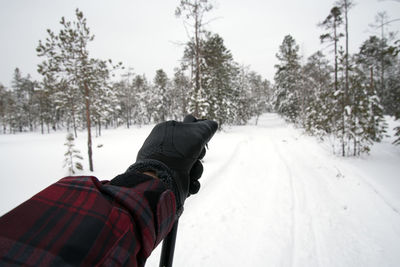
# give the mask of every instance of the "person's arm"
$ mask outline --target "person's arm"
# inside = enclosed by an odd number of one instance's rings
[[[136,161],[125,173],[116,177],[109,182],[100,182],[94,177],[67,177],[50,186],[7,214],[0,218],[0,265],[49,266],[77,265],[92,266],[96,265],[111,266],[143,266],[146,260],[153,250],[169,232],[173,224],[182,213],[185,200],[191,194],[197,193],[200,187],[198,180],[202,174],[203,168],[201,161],[205,153],[205,147],[218,128],[217,122],[204,120],[198,121],[192,116],[187,116],[183,122],[169,121],[156,125],[138,153]]]
[[[108,182],[100,182],[94,177],[67,177],[50,186],[13,210],[0,218],[0,265],[49,266],[81,265],[88,266],[102,265],[107,266],[143,266],[146,260],[152,251],[169,232],[175,219],[175,196],[160,180],[150,176],[135,172],[127,172],[115,178],[129,180],[129,187],[112,185]]]

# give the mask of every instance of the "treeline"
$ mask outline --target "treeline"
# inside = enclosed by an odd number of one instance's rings
[[[299,53],[299,47],[293,37],[289,35],[285,37],[277,55],[279,62],[276,66],[274,108],[289,121],[293,122],[305,128],[308,133],[318,136],[323,139],[329,138],[333,139],[334,151],[344,156],[349,155],[359,155],[370,150],[371,145],[382,140],[387,129],[387,125],[384,119],[384,114],[395,116],[396,120],[400,118],[400,63],[399,58],[400,40],[393,40],[393,34],[383,32],[384,28],[390,21],[385,13],[378,13],[376,26],[381,32],[381,36],[372,36],[362,44],[358,53],[350,54],[348,48],[348,23],[349,10],[354,6],[351,0],[341,0],[336,3],[326,18],[319,26],[326,30],[325,34],[321,35],[321,42],[332,46],[332,56],[330,61],[320,50],[307,59],[306,63],[302,65]],[[400,128],[398,126],[396,135],[399,136],[395,143],[400,143]]]
[[[153,80],[148,80],[145,75],[138,75],[129,70],[122,70],[123,74],[119,80],[111,79],[115,72],[124,68],[121,64],[113,65],[111,60],[90,59],[87,45],[93,38],[81,11],[76,10],[76,20],[69,22],[61,18],[62,30],[57,34],[48,29],[48,39],[39,42],[37,49],[38,56],[44,59],[38,67],[38,71],[44,78],[40,81],[35,81],[28,75],[24,76],[18,68],[13,73],[11,88],[0,87],[0,122],[3,133],[12,133],[26,131],[35,131],[39,129],[43,133],[66,128],[77,134],[77,129],[86,129],[90,120],[90,127],[100,134],[102,128],[155,123],[169,119],[181,120],[187,113],[194,113],[198,116],[217,120],[221,126],[228,124],[245,124],[253,115],[259,115],[267,110],[271,91],[270,83],[247,67],[241,66],[235,62],[231,53],[225,46],[221,36],[202,30],[199,47],[201,55],[197,66],[194,39],[187,42],[181,65],[176,68],[173,77],[168,77],[165,71],[161,69],[157,70]],[[195,94],[197,67],[201,74],[201,96]]]
[[[92,126],[99,136],[102,128],[116,127],[124,125],[129,128],[133,125],[141,125],[155,123],[170,119],[181,120],[189,111],[189,106],[191,98],[190,83],[190,77],[186,75],[182,69],[176,69],[173,77],[169,78],[164,70],[160,69],[156,71],[153,81],[148,80],[145,75],[138,75],[128,70],[117,82],[111,82],[96,92],[90,91],[91,103],[90,110]],[[86,117],[85,104],[78,91],[68,90],[67,83],[56,86],[48,81],[41,82],[35,81],[28,75],[24,76],[17,67],[14,73],[10,90],[0,84],[0,122],[2,134],[32,131],[40,131],[44,133],[65,129],[74,132],[76,137],[78,130],[86,129]],[[264,111],[271,111],[271,105],[268,105],[272,90],[269,82],[256,73],[245,67],[236,65],[236,76],[226,86],[232,88],[229,93],[225,91],[218,95],[206,95],[204,99],[208,110],[205,116],[216,120],[222,125],[243,125],[252,117],[261,115]]]
[[[101,134],[101,129],[111,127],[139,125],[161,122],[170,119],[180,120],[189,112],[192,94],[190,76],[186,74],[186,65],[175,69],[174,76],[170,78],[162,69],[157,70],[153,81],[147,79],[145,75],[139,75],[129,70],[124,73],[119,80],[112,83],[109,72],[101,81],[104,83],[99,86],[93,86],[89,83],[90,112],[92,127],[96,129],[96,134]],[[10,89],[0,85],[0,122],[3,133],[11,133],[31,131],[40,131],[44,133],[64,129],[74,132],[76,137],[78,130],[86,129],[86,113],[85,96],[85,88],[75,87],[66,81],[57,82],[49,76],[40,81],[35,81],[28,75],[23,75],[20,70],[16,67]],[[218,55],[219,51],[213,54],[213,58],[209,58],[202,68],[217,72],[206,76],[207,84],[203,89],[207,92],[203,99],[204,116],[218,121],[220,125],[245,124],[252,116],[258,116],[267,110],[271,111],[270,101],[272,92],[270,83],[255,72],[250,71],[248,67],[240,66],[234,62],[229,52],[225,49],[225,54]],[[230,62],[225,62],[229,71],[212,67],[212,60],[219,60],[218,56],[226,57],[228,54]],[[222,38],[216,35],[207,41],[207,49],[214,49],[208,42],[214,42],[217,38],[221,45],[218,49],[223,48]],[[218,77],[220,71],[223,73]]]

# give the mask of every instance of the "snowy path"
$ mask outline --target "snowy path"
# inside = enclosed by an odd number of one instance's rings
[[[351,168],[350,163],[332,155],[315,142],[313,138],[302,136],[300,132],[287,125],[274,114],[262,116],[258,127],[250,126],[234,128],[223,134],[217,135],[210,145],[205,164],[206,168],[200,194],[188,200],[186,210],[180,222],[175,258],[175,266],[400,266],[400,215],[383,198],[378,195],[373,187],[361,177],[350,171],[348,176],[345,168]],[[159,255],[157,250],[148,262],[148,266],[157,266]]]
[[[207,153],[201,191],[187,200],[184,213],[180,221],[174,261],[176,267],[265,266],[349,267],[360,266],[400,266],[400,148],[390,144],[389,140],[373,147],[371,156],[353,159],[336,157],[314,138],[302,135],[301,131],[287,125],[276,114],[266,114],[260,118],[259,125],[233,127],[225,132],[217,133],[209,145],[210,149]],[[12,136],[0,135],[0,182],[0,215],[66,174],[62,166],[65,137],[65,132],[50,135],[26,134]],[[135,157],[137,151],[150,131],[151,125],[141,128],[109,130],[103,132],[103,137],[94,139],[95,175],[101,179],[109,179],[126,169]],[[158,266],[160,245],[149,259],[147,266]],[[81,138],[77,139],[77,147],[85,151],[84,133],[80,133]]]

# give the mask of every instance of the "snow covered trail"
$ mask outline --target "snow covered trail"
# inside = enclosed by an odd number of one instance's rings
[[[324,267],[335,266],[400,266],[400,148],[390,144],[390,139],[374,146],[370,156],[344,159],[333,155],[323,144],[318,144],[315,138],[303,135],[301,131],[286,124],[277,114],[265,114],[260,118],[258,126],[250,125],[230,128],[223,132],[217,133],[210,143],[204,163],[205,169],[201,182],[202,186],[198,195],[190,196],[185,205],[185,211],[180,220],[174,262],[175,267],[264,266],[319,266]],[[62,166],[64,152],[65,132],[43,136],[38,134],[0,135],[0,215],[9,210],[66,174]],[[94,139],[95,175],[100,179],[109,179],[122,172],[134,161],[136,154],[152,127],[146,126],[141,128],[105,130],[102,137]],[[149,259],[146,266],[158,266],[160,245]],[[80,133],[80,137],[75,143],[85,157],[86,145],[84,133]]]
[[[210,149],[207,153],[202,188],[198,196],[193,196],[187,201],[186,210],[180,221],[174,262],[177,266],[400,266],[400,215],[379,196],[367,181],[354,170],[351,159],[343,160],[332,155],[316,142],[314,138],[301,135],[301,132],[286,124],[276,114],[267,114],[261,118],[257,127],[252,126],[234,127],[226,133],[217,134],[210,144]],[[148,266],[157,266],[159,257],[159,249],[149,259]]]

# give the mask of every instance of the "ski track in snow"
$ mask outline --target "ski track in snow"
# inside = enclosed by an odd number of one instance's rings
[[[331,151],[318,144],[314,138],[302,135],[301,131],[288,125],[277,114],[265,114],[259,118],[259,125],[233,127],[217,134],[211,141],[204,162],[204,174],[200,181],[202,186],[198,195],[191,196],[185,203],[185,211],[180,220],[173,266],[230,266],[329,267],[400,266],[400,197],[387,187],[400,187],[400,182],[390,173],[381,174],[389,167],[390,172],[400,173],[400,168],[397,164],[400,154],[398,148],[389,147],[392,151],[386,153],[387,146],[383,145],[378,148],[375,161],[370,158],[357,160],[345,159],[331,155]],[[2,210],[6,211],[35,193],[46,184],[54,182],[55,175],[63,176],[64,170],[60,171],[65,134],[42,137],[30,136],[0,136],[0,161],[2,165],[2,181],[6,186],[0,192]],[[143,127],[142,129],[105,131],[104,136],[94,141],[105,145],[95,153],[98,170],[95,174],[101,179],[107,179],[126,169],[134,155],[132,151],[126,151],[126,146],[137,150],[152,127]],[[146,266],[158,266],[161,244],[149,258]],[[85,139],[77,139],[77,148],[85,151]],[[27,179],[32,180],[32,168],[39,180],[32,184],[26,183]],[[22,168],[17,168],[17,160],[29,162]],[[380,176],[388,177],[391,184],[381,183]],[[109,160],[113,153],[119,155],[111,165]],[[19,193],[10,193],[21,188],[21,183],[26,185]],[[43,168],[43,162],[52,167]],[[46,150],[40,150],[45,143]],[[38,154],[40,162],[35,163]],[[386,159],[392,159],[389,166]],[[60,155],[59,160],[54,154]]]

